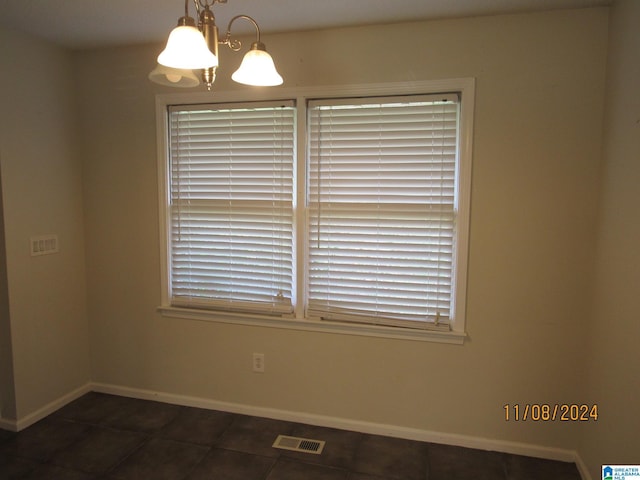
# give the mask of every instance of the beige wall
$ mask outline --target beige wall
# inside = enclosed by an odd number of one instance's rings
[[[638,29],[640,18],[640,3],[635,0],[622,0],[615,3],[611,13],[606,104],[605,142],[602,178],[602,193],[596,279],[596,291],[592,330],[591,348],[585,350],[585,363],[589,364],[588,399],[600,405],[601,419],[597,424],[581,427],[580,455],[587,461],[593,478],[601,478],[601,464],[638,464],[640,417],[638,409],[640,404],[640,326],[639,320],[640,258],[640,216],[637,209],[640,204],[640,98],[637,93],[640,83],[640,36]]]
[[[0,314],[3,370],[7,367],[6,357],[12,358],[11,375],[2,375],[2,397],[14,395],[15,405],[4,404],[3,418],[13,420],[22,419],[89,382],[88,348],[81,178],[81,165],[76,153],[74,92],[71,55],[46,43],[0,28],[0,71],[0,90],[2,109],[0,120],[0,161],[4,215],[4,241],[6,248],[6,269],[0,268],[0,275],[6,274],[7,286]],[[43,234],[58,234],[60,252],[54,255],[30,257],[29,237]]]
[[[164,90],[146,80],[161,45],[90,51],[76,54],[81,119],[80,141],[84,172],[84,192],[92,378],[96,382],[242,404],[516,442],[572,449],[576,448],[576,426],[562,423],[504,422],[502,406],[507,403],[583,402],[586,370],[583,354],[589,315],[602,135],[608,9],[575,10],[273,35],[264,38],[288,87],[469,77],[477,79],[468,307],[468,342],[461,346],[201,322],[160,317],[155,308],[160,304],[160,272],[154,95]],[[215,90],[236,89],[227,78],[241,58],[224,51]],[[251,373],[251,352],[264,352],[267,371],[262,376]]]
[[[5,418],[16,419],[16,408],[15,393],[13,371],[13,358],[11,340],[8,281],[6,255],[4,225],[4,209],[2,203],[2,181],[0,168],[0,419]]]
[[[0,226],[0,395],[2,419],[22,419],[90,381],[219,401],[448,433],[578,450],[596,479],[602,463],[637,463],[638,399],[637,309],[638,253],[639,114],[637,97],[640,5],[633,0],[616,1],[609,25],[609,9],[589,9],[272,35],[264,39],[289,87],[469,77],[477,79],[468,307],[468,343],[458,346],[162,318],[155,310],[161,301],[154,94],[167,91],[146,80],[160,45],[107,49],[72,54],[22,35],[0,28],[0,68],[0,89],[4,114],[0,118],[0,175],[4,223]],[[598,402],[601,420],[584,425],[504,422],[504,403],[579,403]],[[45,257],[29,257],[28,237],[45,233],[59,234],[61,253]],[[241,57],[224,51],[216,90],[243,89],[227,79]],[[251,352],[265,352],[267,371],[262,376],[250,373]],[[596,215],[601,185],[600,218]]]

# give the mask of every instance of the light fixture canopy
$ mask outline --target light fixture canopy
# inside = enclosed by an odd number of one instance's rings
[[[240,18],[250,21],[256,29],[257,39],[243,58],[241,65],[231,77],[236,82],[254,86],[273,86],[282,84],[283,80],[276,69],[272,57],[266,52],[266,48],[260,39],[260,30],[255,20],[247,15],[238,15],[232,18],[228,25],[224,39],[219,40],[218,29],[211,7],[216,3],[226,3],[227,0],[193,0],[198,14],[198,23],[197,27],[194,19],[189,16],[188,7],[189,0],[185,0],[185,15],[178,20],[178,25],[170,34],[166,46],[157,59],[159,65],[149,76],[150,80],[164,85],[185,86],[196,86],[190,76],[186,73],[169,72],[159,73],[161,67],[182,70],[201,70],[202,79],[209,90],[215,80],[218,64],[218,44],[226,45],[235,52],[241,50],[241,42],[231,38],[231,25]]]

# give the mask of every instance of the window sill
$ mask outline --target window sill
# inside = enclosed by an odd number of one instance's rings
[[[283,318],[257,315],[237,314],[226,312],[216,312],[167,306],[159,306],[158,311],[165,317],[240,325],[328,333],[374,337],[405,340],[422,341],[462,345],[467,337],[466,333],[453,331],[447,332],[383,326],[343,323],[306,319]]]

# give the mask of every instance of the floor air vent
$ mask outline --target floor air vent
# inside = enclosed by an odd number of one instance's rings
[[[272,446],[276,448],[306,453],[317,454],[321,454],[325,444],[325,441],[315,440],[303,438],[279,435]]]

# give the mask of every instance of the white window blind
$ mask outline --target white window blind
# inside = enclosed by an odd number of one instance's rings
[[[169,245],[171,305],[238,311],[278,314],[292,312],[293,270],[293,209],[294,187],[293,178],[295,109],[292,102],[270,104],[170,106],[169,111],[170,146]]]
[[[309,150],[308,181],[308,230],[307,315],[335,321],[349,321],[423,328],[448,329],[453,307],[456,212],[459,105],[457,94],[433,96],[328,100],[315,100],[308,103],[308,146]]]

